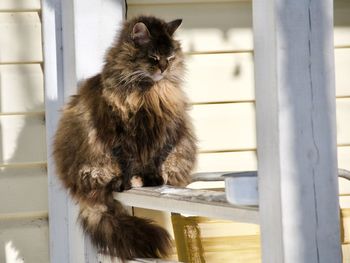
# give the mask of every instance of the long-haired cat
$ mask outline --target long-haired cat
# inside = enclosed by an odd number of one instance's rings
[[[126,260],[137,257],[159,257],[167,255],[170,244],[170,237],[166,231],[149,220],[128,215],[119,202],[113,199],[112,192],[127,190],[134,186],[152,186],[164,184],[183,186],[190,182],[190,173],[195,163],[196,143],[187,112],[188,104],[181,87],[184,65],[184,58],[179,42],[173,39],[174,32],[181,25],[181,19],[167,23],[154,17],[141,16],[124,23],[119,37],[107,52],[104,67],[101,73],[85,81],[78,92],[64,108],[54,142],[54,155],[57,173],[67,189],[80,206],[79,220],[84,230],[91,238],[92,242],[100,252]]]

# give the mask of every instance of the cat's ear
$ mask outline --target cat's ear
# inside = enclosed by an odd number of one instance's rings
[[[172,36],[177,29],[181,24],[182,23],[182,19],[177,19],[175,20],[174,20],[170,22],[167,23],[167,30],[170,36]]]
[[[140,45],[143,45],[149,42],[150,40],[150,35],[149,31],[147,27],[144,23],[140,22],[139,22],[134,25],[132,33],[132,38],[135,42],[136,43]]]

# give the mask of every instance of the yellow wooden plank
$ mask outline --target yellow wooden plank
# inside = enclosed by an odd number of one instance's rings
[[[27,112],[36,112],[44,110],[44,98],[43,75],[42,67],[38,64],[28,64],[26,65],[0,65],[0,113]]]
[[[40,10],[41,7],[40,0],[1,0],[0,3],[0,11],[19,11],[36,10]]]
[[[41,28],[41,24],[38,12],[19,12],[17,13],[0,13],[0,30],[1,34],[0,39],[0,63],[19,62],[42,62],[42,49]]]
[[[24,167],[20,168],[0,168],[0,191],[2,198],[0,198],[0,217],[4,214],[28,213],[42,211],[47,211],[48,207],[47,206],[47,180],[46,169],[41,167],[31,168]]]
[[[0,116],[0,125],[1,129],[0,138],[0,164],[33,163],[42,162],[46,161],[45,125],[42,117],[32,116],[27,117],[25,116]]]

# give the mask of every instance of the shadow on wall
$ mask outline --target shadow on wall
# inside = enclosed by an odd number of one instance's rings
[[[0,105],[0,111],[6,115],[0,115],[0,213],[6,217],[0,220],[0,262],[9,263],[34,262],[49,262],[49,244],[47,219],[24,218],[18,219],[11,215],[22,213],[42,213],[47,211],[47,179],[45,167],[42,163],[46,162],[46,150],[45,135],[43,74],[40,64],[1,64],[0,85],[1,98]],[[41,24],[33,24],[23,26],[22,13],[12,15],[14,26],[11,26],[11,34],[15,41],[26,43],[31,35],[28,27],[35,27]],[[23,44],[23,48],[15,55],[12,62],[28,62],[21,59],[27,57],[28,47],[32,44]],[[38,16],[33,20],[40,21],[39,14],[27,13],[23,16]],[[41,44],[41,38],[35,39]]]

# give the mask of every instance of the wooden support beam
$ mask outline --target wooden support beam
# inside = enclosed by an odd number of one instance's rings
[[[262,234],[263,263],[330,263],[341,263],[339,225],[339,213],[336,146],[335,99],[333,38],[333,0],[320,1],[288,0],[260,0],[253,1],[255,72],[258,145],[258,159],[260,202],[260,219]]]

